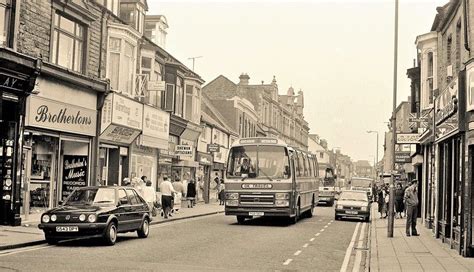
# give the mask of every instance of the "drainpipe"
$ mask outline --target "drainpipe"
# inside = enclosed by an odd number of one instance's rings
[[[468,39],[468,19],[467,21],[468,11],[467,12],[468,6],[469,8],[467,1],[469,0],[465,0],[463,1],[464,7],[464,42],[464,46],[466,50],[470,52],[469,44]]]

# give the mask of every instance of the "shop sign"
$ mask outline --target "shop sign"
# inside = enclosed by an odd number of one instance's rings
[[[5,73],[0,73],[0,86],[1,88],[11,92],[24,93],[28,82],[19,78],[4,74]]]
[[[129,145],[130,144],[137,138],[141,131],[125,127],[115,125],[111,125],[101,134],[100,139],[103,140],[119,143],[125,144]]]
[[[193,146],[187,145],[176,145],[175,150],[175,154],[180,156],[191,157],[193,154]]]
[[[399,133],[397,134],[396,135],[397,139],[396,139],[398,144],[417,144],[420,136],[420,134],[412,133]]]
[[[61,197],[64,201],[75,189],[87,186],[88,168],[88,156],[78,155],[63,155],[63,170],[62,191],[62,195]]]
[[[410,152],[395,152],[395,163],[407,163],[411,162],[411,159]]]
[[[169,130],[170,115],[168,113],[156,108],[150,106],[144,105],[143,116],[143,129],[141,143],[143,145],[151,147],[164,149],[168,148]]]
[[[95,110],[88,109],[73,105],[55,101],[34,95],[27,97],[26,125],[29,126],[44,128],[55,130],[92,136],[96,135],[97,114]]]
[[[197,155],[197,159],[200,164],[203,165],[212,165],[212,156],[208,154],[198,153]]]
[[[220,145],[218,144],[208,144],[207,147],[207,151],[208,153],[219,152],[220,150]]]
[[[147,90],[150,91],[165,91],[165,81],[148,81],[147,86]]]
[[[102,128],[104,131],[108,125],[113,124],[135,129],[142,130],[143,114],[143,104],[126,97],[119,95],[115,93],[111,93],[106,97],[102,111],[102,118],[101,122]]]
[[[457,103],[458,101],[457,96],[458,98],[458,79],[455,79],[435,100],[435,124],[438,125],[446,120],[457,112],[458,107]]]

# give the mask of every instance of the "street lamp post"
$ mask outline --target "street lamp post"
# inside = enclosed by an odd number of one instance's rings
[[[378,151],[379,143],[379,135],[378,131],[374,131],[370,130],[371,131],[367,131],[367,133],[376,133],[377,138],[376,145],[376,154],[375,158],[376,162],[374,165],[375,169],[376,180],[378,176],[377,165],[379,161],[378,162],[378,157],[379,149]]]
[[[395,0],[395,13],[394,36],[394,57],[393,80],[393,106],[391,122],[392,122],[391,129],[392,127],[392,167],[390,183],[389,194],[390,194],[388,211],[389,213],[388,218],[388,222],[387,237],[393,237],[394,227],[394,199],[395,161],[396,129],[397,131],[396,123],[397,83],[397,68],[398,46],[398,13],[399,1]]]

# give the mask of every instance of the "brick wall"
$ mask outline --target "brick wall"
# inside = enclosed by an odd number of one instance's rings
[[[18,32],[17,40],[18,52],[36,57],[40,57],[44,62],[50,62],[50,50],[52,19],[52,0],[26,0],[21,2],[20,11],[20,22]],[[99,77],[104,78],[106,66],[106,50],[107,34],[106,23],[109,21],[121,23],[120,19],[108,12],[103,10],[102,6],[93,1],[87,1],[87,6],[89,11],[95,18],[90,24],[87,32],[86,51],[88,55],[86,66],[86,75],[95,78]],[[101,28],[103,28],[102,37],[102,47],[101,44]],[[100,50],[102,50],[102,55],[100,61]]]

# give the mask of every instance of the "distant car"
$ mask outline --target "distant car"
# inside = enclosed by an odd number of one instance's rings
[[[122,233],[136,231],[140,238],[146,238],[149,234],[149,227],[151,220],[149,207],[143,198],[131,187],[107,186],[97,186],[77,189],[58,207],[47,211],[41,215],[41,223],[37,226],[44,231],[46,241],[50,244],[55,244],[61,240],[82,237],[102,237],[107,245],[115,245],[118,233]]]
[[[347,191],[342,191],[338,200],[336,203],[335,216],[335,220],[339,220],[343,218],[361,219],[369,223],[370,217],[370,203],[368,199],[367,193],[364,191],[354,191],[351,190]]]

